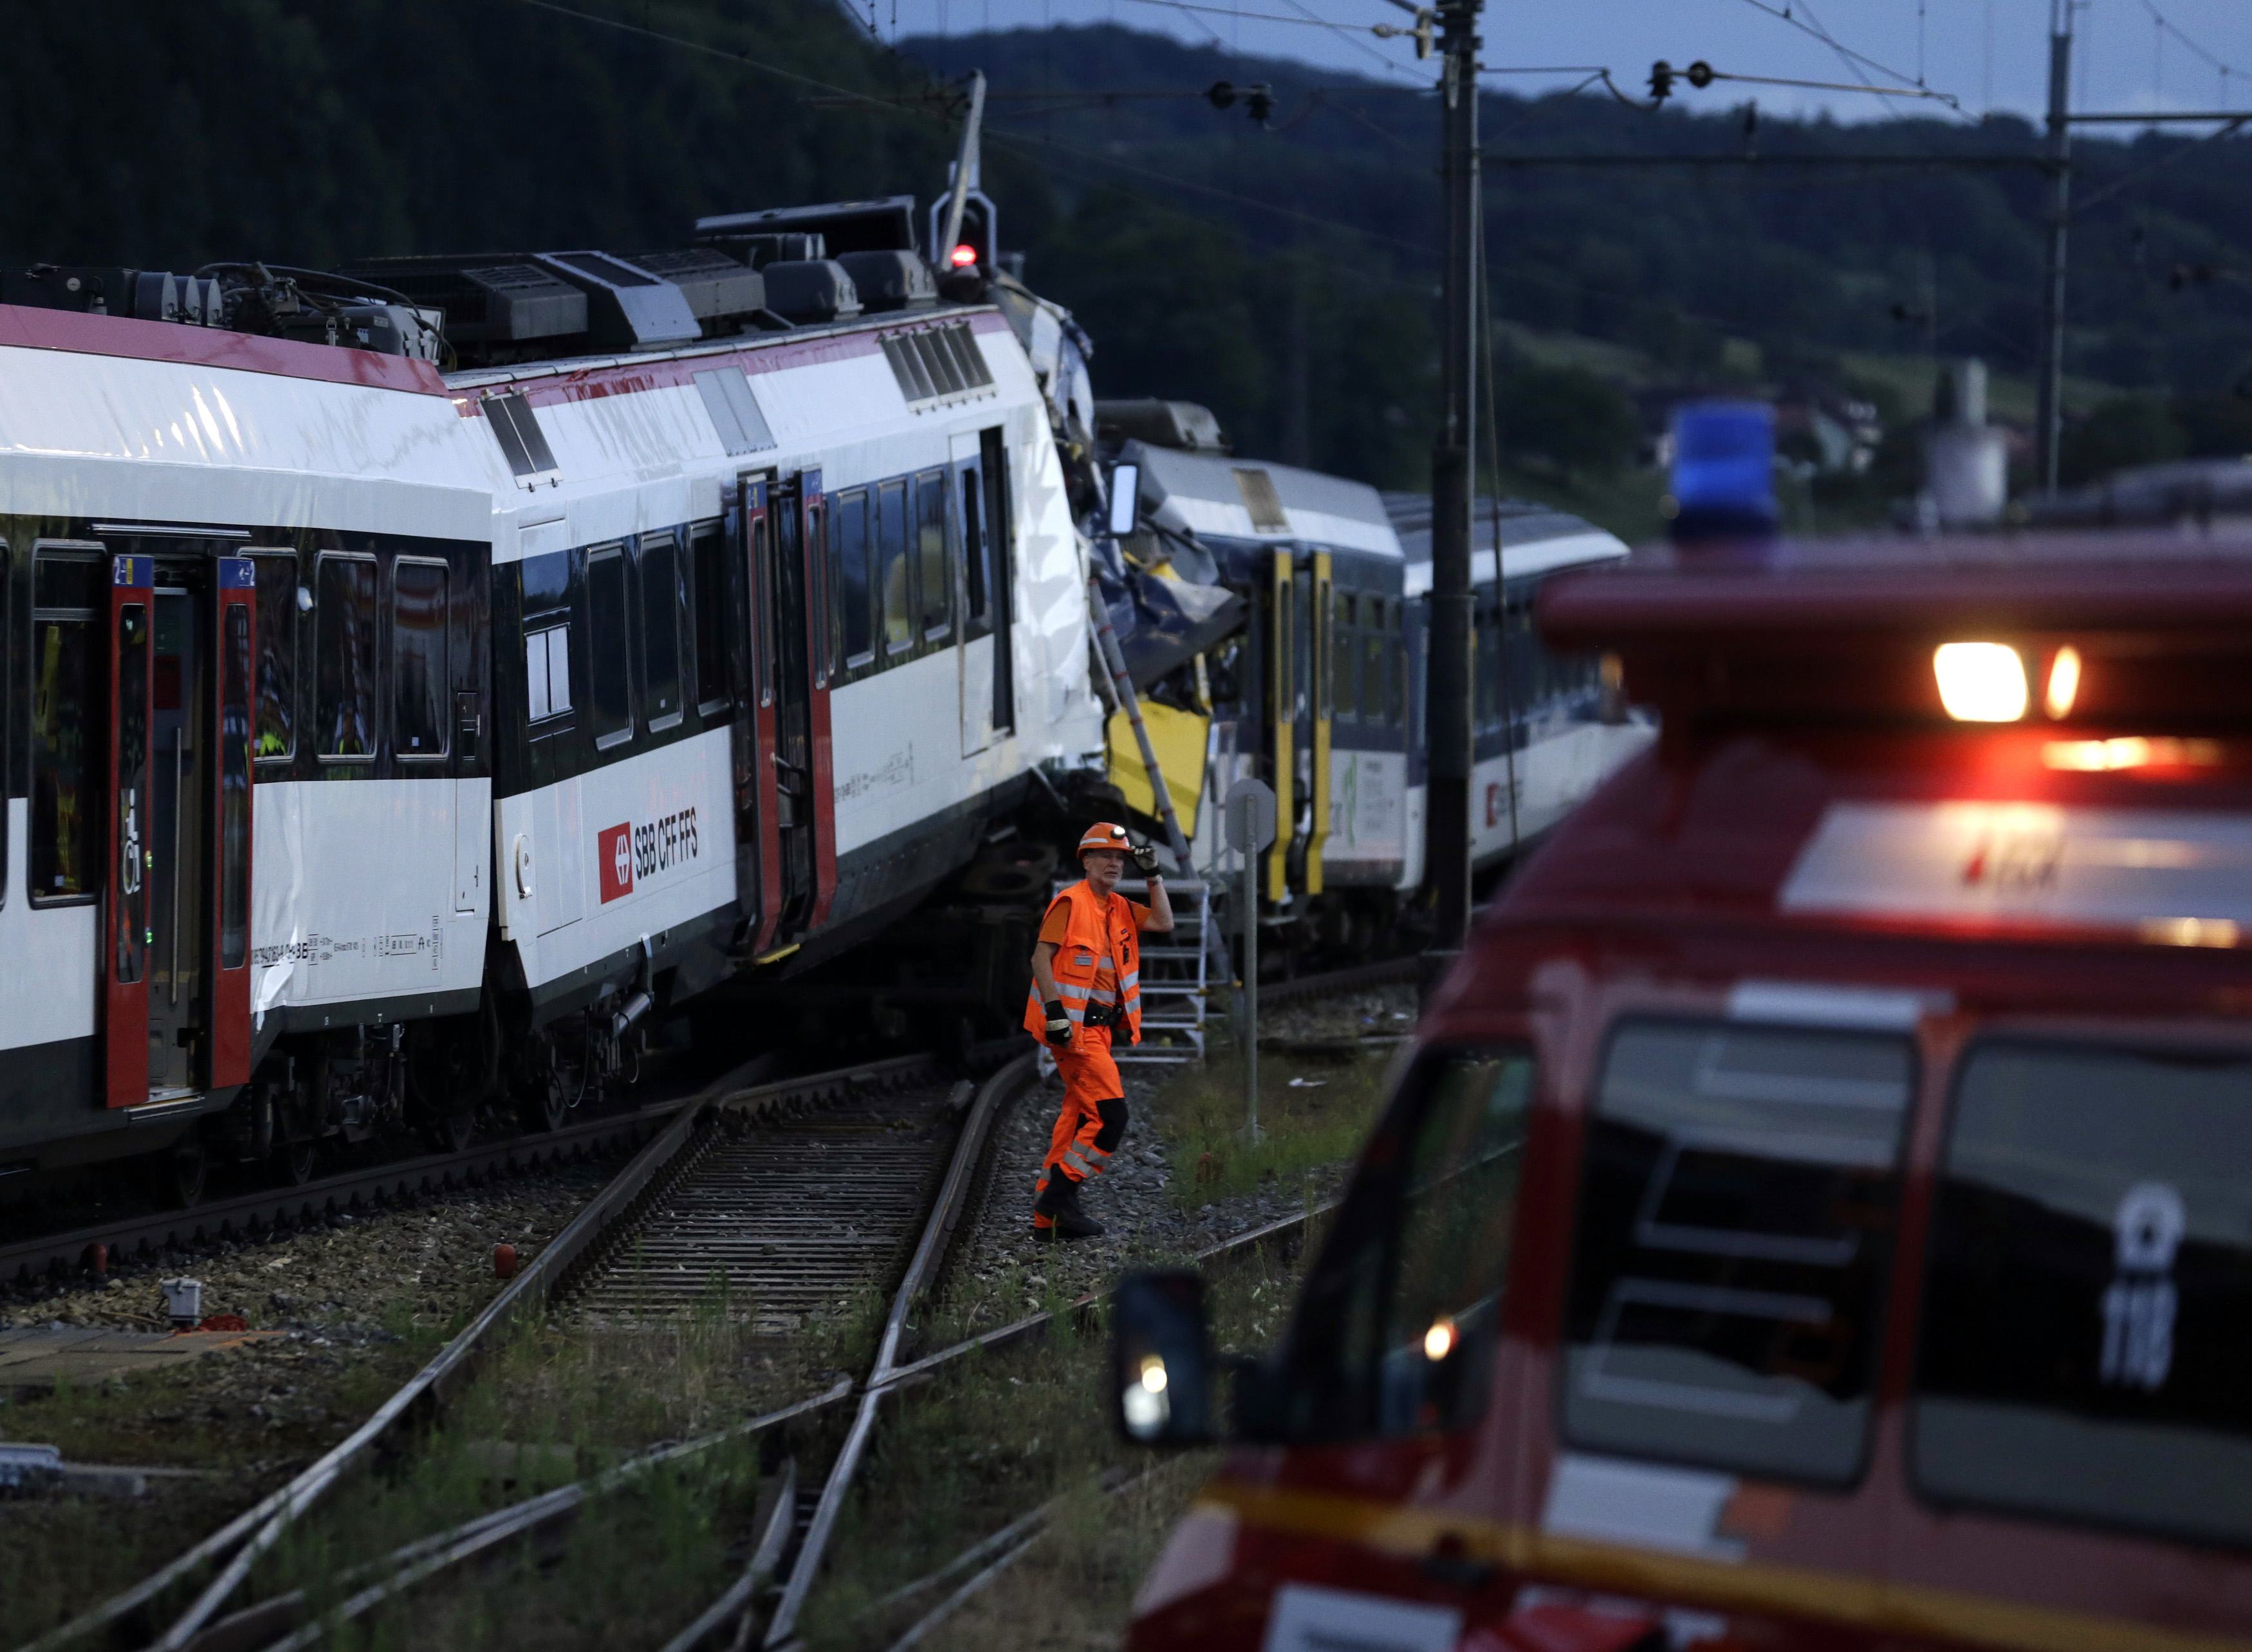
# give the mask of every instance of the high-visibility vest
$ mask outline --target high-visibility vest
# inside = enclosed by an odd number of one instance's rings
[[[1138,926],[1131,904],[1116,894],[1102,899],[1083,880],[1060,892],[1047,911],[1060,902],[1069,909],[1066,936],[1051,967],[1061,1001],[1074,1024],[1076,1043],[1090,1002],[1123,1005],[1129,1043],[1138,1043],[1140,1023]],[[1036,1037],[1045,1038],[1046,1015],[1036,983],[1029,990],[1024,1027]],[[1097,974],[1106,968],[1116,975],[1116,992],[1096,987]]]

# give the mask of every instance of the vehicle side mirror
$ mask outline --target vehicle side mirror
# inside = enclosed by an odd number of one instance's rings
[[[1139,466],[1136,463],[1120,463],[1112,468],[1109,477],[1107,528],[1109,534],[1115,538],[1129,536],[1137,531],[1139,517]]]
[[[1143,1445],[1188,1446],[1211,1443],[1216,1436],[1212,1393],[1213,1366],[1202,1278],[1192,1271],[1163,1270],[1130,1274],[1119,1284],[1113,1300],[1110,1371],[1114,1412],[1123,1436]]]

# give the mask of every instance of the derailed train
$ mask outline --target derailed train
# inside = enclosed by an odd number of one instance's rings
[[[632,1069],[647,1026],[677,1008],[822,1001],[807,973],[880,932],[942,885],[1021,907],[1048,828],[1116,794],[1088,645],[1090,564],[1150,585],[1078,525],[1101,502],[1084,337],[1067,315],[987,267],[935,277],[915,252],[910,198],[704,219],[690,250],[385,260],[339,275],[240,264],[193,275],[46,267],[0,280],[0,718],[9,809],[0,853],[0,1189],[71,1166],[148,1155],[174,1197],[192,1199],[214,1155],[308,1176],[318,1142],[407,1126],[458,1142],[497,1100],[550,1127],[605,1076]],[[1369,490],[1300,471],[1271,474],[1290,537],[1178,515],[1192,489],[1151,500],[1151,529],[1217,560],[1164,572],[1240,590],[1248,615],[1170,673],[1222,688],[1191,767],[1214,785],[1260,772],[1294,801],[1267,900],[1299,939],[1363,946],[1421,880],[1418,570]],[[1036,911],[989,911],[948,945],[951,971],[1011,1002]],[[1528,836],[1534,722],[1512,711],[1486,732],[1514,788],[1506,837],[1485,822],[1490,857]],[[1324,488],[1352,502],[1317,530],[1298,496]],[[1566,722],[1600,721],[1577,689]],[[1519,607],[1515,539],[1501,570]]]
[[[1237,597],[1241,626],[1185,659],[1199,635],[1189,623],[1143,625],[1149,604],[1121,599],[1111,605],[1115,630],[1148,630],[1138,675],[1153,678],[1160,765],[1171,784],[1185,774],[1198,800],[1221,795],[1238,775],[1263,779],[1275,790],[1279,828],[1258,877],[1263,926],[1294,955],[1338,959],[1400,945],[1424,881],[1427,724],[1424,698],[1432,559],[1428,501],[1312,471],[1230,456],[1207,410],[1183,403],[1097,404],[1098,429],[1138,482],[1140,530],[1119,545],[1118,566],[1160,571],[1178,610],[1208,587]],[[1490,877],[1557,822],[1654,735],[1652,725],[1624,707],[1600,659],[1550,651],[1532,631],[1531,606],[1543,581],[1557,573],[1624,558],[1624,543],[1575,517],[1522,504],[1479,500],[1473,534],[1475,746],[1470,832],[1474,867]],[[1216,866],[1223,855],[1218,809],[1199,808],[1190,832],[1192,861]],[[1147,795],[1124,733],[1112,730],[1129,800]]]
[[[9,810],[0,911],[0,1164],[32,1170],[157,1149],[191,1196],[209,1149],[228,1142],[302,1175],[315,1139],[405,1118],[457,1137],[497,1090],[551,1122],[602,1072],[629,1064],[643,1017],[729,981],[800,968],[868,934],[972,857],[1047,767],[1050,788],[1088,768],[1101,726],[1088,678],[1083,559],[1021,288],[995,302],[941,301],[921,263],[894,251],[854,282],[841,259],[702,260],[735,289],[708,316],[687,314],[660,257],[425,260],[350,282],[256,272],[260,291],[331,320],[313,339],[198,326],[149,301],[145,272],[53,272],[0,313],[0,530]],[[487,364],[441,374],[421,295],[446,289]],[[772,252],[824,253],[803,227]],[[108,314],[63,307],[91,289]]]

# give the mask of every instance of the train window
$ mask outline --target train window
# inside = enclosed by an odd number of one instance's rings
[[[316,732],[318,753],[324,761],[367,762],[374,758],[377,746],[379,591],[377,566],[372,556],[322,553],[316,565]]]
[[[30,892],[34,905],[95,899],[100,892],[103,743],[87,725],[87,710],[107,703],[101,614],[96,603],[107,604],[102,566],[92,557],[57,557],[43,550],[36,552],[31,638]]]
[[[569,628],[560,616],[554,616],[554,622],[525,633],[525,651],[528,721],[535,724],[568,714],[572,708],[569,663]]]
[[[1531,1055],[1513,1051],[1448,1053],[1421,1063],[1371,1147],[1368,1168],[1304,1292],[1282,1368],[1279,1423],[1293,1437],[1335,1438],[1407,1434],[1461,1428],[1476,1421],[1487,1399],[1533,1087]]]
[[[602,748],[629,741],[633,735],[628,611],[628,576],[623,550],[615,545],[590,553],[587,559],[587,603],[591,723],[596,747]]]
[[[917,539],[921,625],[926,638],[943,638],[951,628],[953,584],[948,552],[948,504],[945,473],[929,470],[918,475],[916,491]]]
[[[988,603],[988,577],[989,551],[985,538],[981,482],[977,468],[973,464],[960,470],[962,538],[966,608],[964,618],[965,635],[972,638],[988,634],[990,628]]]
[[[444,564],[401,557],[393,564],[393,752],[400,759],[441,758],[448,750],[446,705],[450,682],[448,668],[448,570]]]
[[[828,689],[839,649],[838,619],[830,591],[828,508],[825,496],[817,491],[806,496],[803,516],[806,548],[800,565],[805,571],[810,630],[821,640],[812,663],[816,690]]]
[[[1898,1035],[1704,1023],[1639,1022],[1615,1031],[1602,1072],[1586,1155],[1567,1321],[1562,1425],[1573,1443],[1601,1450],[1709,1463],[1756,1474],[1841,1484],[1860,1471],[1876,1372],[1882,1302],[1898,1217],[1901,1154],[1915,1065],[1909,1040]]]
[[[1394,609],[1381,599],[1372,598],[1367,604],[1367,628],[1362,637],[1363,656],[1361,704],[1366,720],[1390,724],[1396,715],[1389,697],[1390,678],[1387,670],[1388,629]]]
[[[2153,1053],[2010,1041],[1974,1047],[1961,1068],[1934,1207],[1911,1413],[1911,1471],[1920,1490],[1945,1502],[1989,1505],[2243,1546],[2252,1537],[2252,1057]]]
[[[864,488],[841,492],[837,500],[832,552],[837,566],[836,590],[841,625],[841,645],[845,670],[853,670],[866,665],[873,657],[873,620],[872,604],[869,496]]]
[[[132,873],[116,879],[116,899],[110,905],[114,945],[112,980],[123,984],[142,981],[149,942],[148,881],[139,873],[149,862],[142,835],[148,817],[138,793],[149,762],[150,631],[147,605],[136,602],[119,607],[115,624],[116,696],[114,719],[115,760],[120,783],[114,789],[111,842],[121,849],[120,864]]]
[[[257,669],[255,752],[260,762],[287,760],[295,752],[294,721],[296,701],[296,646],[298,619],[299,566],[294,552],[252,552],[255,581]]]
[[[1501,684],[1506,634],[1497,613],[1482,605],[1475,610],[1474,658],[1476,723],[1479,733],[1490,732],[1500,721]]]
[[[671,532],[645,537],[640,547],[638,563],[644,720],[652,732],[673,726],[681,720],[681,609],[683,601],[678,542]]]
[[[715,523],[693,531],[690,552],[693,592],[695,630],[695,667],[699,714],[708,718],[725,709],[729,699],[728,641],[733,633],[729,620],[726,541],[721,528]]]
[[[1335,649],[1335,666],[1338,718],[1341,720],[1357,720],[1359,711],[1360,642],[1359,635],[1359,598],[1350,592],[1340,594],[1338,628]]]
[[[879,586],[886,649],[888,654],[900,654],[913,645],[914,631],[906,481],[900,480],[879,483],[877,511]]]

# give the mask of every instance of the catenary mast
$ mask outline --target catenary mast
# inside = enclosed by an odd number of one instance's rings
[[[1477,384],[1477,319],[1481,272],[1477,28],[1482,0],[1449,0],[1435,9],[1442,24],[1442,181],[1446,233],[1442,331],[1443,411],[1432,463],[1432,585],[1427,681],[1428,781],[1426,827],[1427,872],[1435,897],[1435,920],[1427,979],[1433,979],[1460,952],[1467,934],[1470,906],[1470,788],[1473,758],[1470,708],[1472,485]]]

